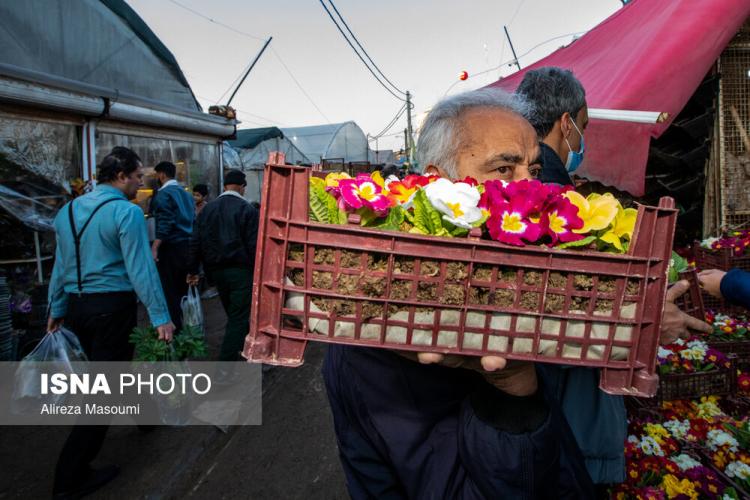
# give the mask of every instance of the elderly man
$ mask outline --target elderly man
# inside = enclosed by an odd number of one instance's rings
[[[507,362],[499,357],[474,358],[431,354],[407,355],[384,350],[330,345],[323,369],[348,488],[352,498],[591,498],[593,489],[574,440],[558,408],[546,397],[532,364]],[[540,173],[539,148],[534,130],[524,118],[528,110],[521,100],[497,89],[486,89],[449,97],[434,106],[421,130],[417,152],[426,172],[457,178],[472,176],[481,181],[492,179],[517,180],[534,177]]]
[[[623,446],[627,429],[626,411],[622,397],[606,394],[598,389],[599,370],[590,368],[573,368],[543,364],[539,369],[547,385],[556,394],[585,458],[587,468],[594,482],[604,489],[607,484],[622,482],[625,478],[625,460]],[[542,155],[542,182],[566,185],[574,185],[569,174],[575,171],[583,160],[584,148],[584,132],[588,124],[588,113],[584,87],[571,71],[555,67],[542,67],[526,73],[516,92],[535,108],[529,120],[539,136]],[[661,342],[667,344],[688,333],[688,329],[711,332],[710,326],[680,311],[674,304],[674,299],[687,291],[688,282],[680,282],[669,290],[662,325]]]

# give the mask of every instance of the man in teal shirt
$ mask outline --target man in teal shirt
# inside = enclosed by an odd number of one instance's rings
[[[129,342],[129,334],[137,323],[137,297],[143,302],[161,340],[170,341],[174,330],[157,272],[150,252],[144,216],[139,207],[128,201],[135,197],[143,177],[141,160],[132,150],[116,146],[97,168],[98,184],[95,190],[68,203],[58,213],[54,222],[57,239],[56,258],[49,287],[50,315],[48,321],[48,332],[55,332],[62,323],[75,333],[90,361],[128,361],[132,359],[133,347]],[[101,448],[108,426],[75,426],[68,437],[57,463],[53,493],[55,498],[76,498],[95,491],[115,477],[118,471],[116,465],[93,470],[89,465]]]

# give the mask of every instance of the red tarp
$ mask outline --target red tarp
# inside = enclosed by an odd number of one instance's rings
[[[514,91],[527,70],[545,66],[556,66],[572,70],[585,87],[588,106],[592,108],[668,112],[669,120],[660,124],[642,124],[597,120],[591,120],[586,133],[586,151],[584,163],[576,173],[639,196],[644,194],[645,173],[650,139],[659,137],[682,109],[724,49],[750,14],[750,0],[633,0],[573,43],[556,51],[538,62],[491,85]]]

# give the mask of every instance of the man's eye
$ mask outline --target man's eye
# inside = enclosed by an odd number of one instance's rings
[[[497,168],[496,171],[501,174],[506,174],[510,172],[510,167],[506,166],[501,166]]]
[[[530,169],[530,175],[535,179],[540,177],[541,175],[542,169],[540,168],[534,168]]]

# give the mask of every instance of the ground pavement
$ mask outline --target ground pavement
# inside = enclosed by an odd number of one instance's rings
[[[325,345],[319,344],[309,346],[304,366],[294,369],[275,368],[263,375],[263,426],[232,427],[226,434],[213,427],[202,426],[178,428],[160,427],[150,434],[142,434],[134,427],[112,427],[95,465],[114,463],[121,465],[121,475],[90,499],[223,499],[342,499],[347,498],[343,474],[338,460],[331,416],[320,371]],[[0,427],[0,499],[49,499],[52,485],[52,473],[58,454],[69,431],[67,427]],[[223,332],[225,317],[217,298],[204,301],[210,350],[215,360]]]

